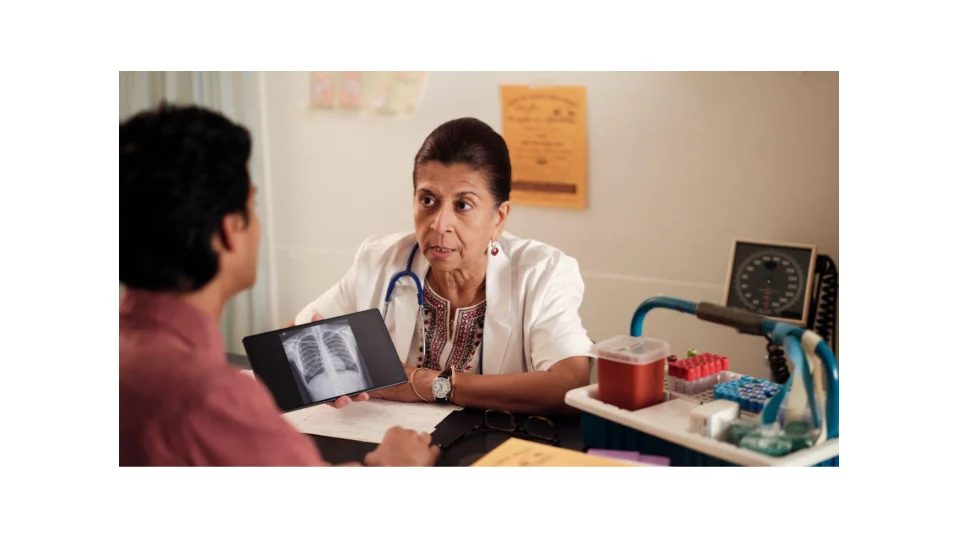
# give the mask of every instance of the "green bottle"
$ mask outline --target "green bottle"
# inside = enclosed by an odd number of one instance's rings
[[[792,448],[791,442],[777,426],[770,426],[759,428],[745,436],[739,445],[741,448],[746,449],[770,456],[775,457],[781,457],[791,452]]]
[[[785,436],[790,442],[792,451],[796,451],[808,448],[812,446],[816,435],[815,430],[811,429],[810,425],[803,421],[795,421],[787,423],[784,430]]]
[[[758,428],[759,424],[752,421],[737,419],[730,424],[726,434],[726,441],[734,445],[739,446],[743,438]]]

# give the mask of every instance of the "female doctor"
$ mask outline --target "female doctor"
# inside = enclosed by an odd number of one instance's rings
[[[585,287],[576,260],[553,247],[503,232],[510,211],[511,165],[505,140],[484,122],[467,118],[444,123],[429,135],[415,157],[413,173],[415,233],[372,237],[362,243],[345,277],[302,310],[294,321],[298,324],[379,307],[399,356],[404,356],[409,383],[369,394],[373,397],[409,402],[450,402],[460,406],[528,413],[548,412],[563,408],[566,391],[589,384],[591,342],[578,314]]]

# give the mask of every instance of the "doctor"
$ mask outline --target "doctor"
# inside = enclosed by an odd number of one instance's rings
[[[589,383],[591,342],[578,314],[585,287],[576,260],[551,246],[503,232],[510,211],[511,165],[505,140],[484,122],[466,118],[443,123],[428,136],[415,158],[413,172],[415,233],[368,238],[360,247],[353,264],[343,279],[301,310],[294,322],[298,324],[379,307],[399,356],[404,357],[409,383],[370,394],[375,397],[407,402],[426,401],[528,413],[547,412],[563,408],[565,392]]]

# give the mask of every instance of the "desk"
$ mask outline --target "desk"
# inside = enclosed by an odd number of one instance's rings
[[[506,433],[482,433],[461,443],[452,450],[442,453],[437,466],[468,466],[509,438]],[[361,442],[331,437],[308,435],[314,442],[326,461],[335,464],[350,462],[361,462],[367,453],[376,448],[377,444]],[[483,420],[484,410],[464,409],[452,413],[441,422],[433,433],[434,442],[442,444],[450,442]],[[580,430],[580,418],[577,414],[548,417],[555,424],[561,447],[584,451]],[[228,354],[227,359],[233,365],[249,369],[248,361],[244,355]]]
[[[507,433],[479,433],[455,446],[451,451],[441,453],[437,466],[469,466],[510,437]],[[361,462],[367,453],[376,448],[377,444],[361,442],[324,436],[310,435],[325,460],[334,464],[349,462]],[[483,420],[484,410],[464,409],[452,413],[443,420],[432,434],[435,443],[447,444]],[[584,451],[581,439],[579,415],[565,415],[560,417],[550,416],[557,430],[561,447]]]

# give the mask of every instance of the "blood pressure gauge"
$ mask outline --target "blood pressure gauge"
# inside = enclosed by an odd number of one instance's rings
[[[816,246],[768,242],[736,240],[733,245],[726,291],[725,303],[727,307],[741,309],[777,320],[805,325],[808,319],[816,254]]]

